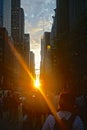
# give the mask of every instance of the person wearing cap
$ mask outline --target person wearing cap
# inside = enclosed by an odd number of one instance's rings
[[[72,125],[73,128],[71,129],[76,130],[84,130],[85,128],[84,129],[84,124],[81,118],[77,113],[76,115],[77,109],[75,102],[76,98],[75,98],[74,94],[73,94],[70,92],[63,92],[59,95],[58,104],[58,108],[57,115],[60,120],[65,119],[65,120],[69,120],[69,119],[73,113],[74,116],[75,114],[75,117],[73,123],[73,127]],[[54,115],[50,114],[49,114],[44,123],[42,127],[42,130],[53,130],[55,122],[55,118]]]

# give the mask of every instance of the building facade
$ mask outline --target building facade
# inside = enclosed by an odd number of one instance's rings
[[[85,86],[82,90],[82,85],[86,86],[87,77],[86,66],[87,62],[86,58],[87,54],[86,52],[87,44],[86,46],[87,40],[87,4],[87,0],[81,1],[83,0],[65,0],[67,1],[61,0],[56,0],[56,10],[55,19],[57,20],[56,23],[56,37],[53,37],[53,41],[55,42],[52,42],[52,37],[51,38],[52,47],[54,43],[57,65],[56,70],[58,71],[56,76],[60,78],[62,82],[60,84],[62,85],[58,85],[58,86],[69,88],[67,87],[71,87],[74,91],[74,89],[78,92],[83,92],[83,89],[85,89]],[[51,30],[51,35],[52,33],[54,34],[53,29]],[[52,27],[52,28],[55,27],[55,22]],[[83,68],[85,69],[82,69]]]
[[[13,44],[11,40],[9,39],[8,34],[5,28],[0,28],[0,88],[3,89],[12,89],[13,85],[13,81],[14,73],[13,74],[14,71],[13,66],[13,62],[14,58],[13,54],[9,45],[9,41],[12,45]]]
[[[29,67],[30,73],[31,73],[34,78],[35,76],[35,56],[33,52],[31,50],[30,52],[30,69]]]
[[[19,42],[20,40],[20,29],[21,31],[20,24],[20,2],[22,1],[18,0],[12,0],[11,5],[11,35],[13,39],[15,42]]]
[[[3,0],[0,0],[0,27],[4,26],[3,25]]]
[[[20,23],[20,27],[19,27],[20,29],[19,34],[20,32],[19,36],[19,39],[20,43],[24,42],[24,24],[25,26],[24,21],[25,21],[24,16],[24,12],[23,8],[20,8],[20,16],[19,14],[20,19],[19,17]]]
[[[25,59],[27,66],[29,66],[30,56],[30,36],[27,32],[25,35],[24,33],[24,53],[25,57],[24,55]]]
[[[8,0],[3,0],[3,27],[5,27],[7,29],[9,37],[10,35],[11,37],[11,0],[6,1]]]
[[[8,35],[11,36],[11,0],[5,1],[7,0],[0,0],[0,26],[5,27],[8,32]]]

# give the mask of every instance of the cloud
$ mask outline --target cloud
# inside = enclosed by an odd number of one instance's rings
[[[42,28],[32,28],[31,31],[32,34],[37,33],[42,31]]]
[[[52,1],[54,0],[43,0],[45,1],[39,0],[25,0],[27,1],[22,0],[22,6],[24,9],[25,14],[26,14],[25,18],[34,24],[38,22],[40,18],[45,17],[43,18],[47,18],[51,16],[51,13],[53,13],[54,5],[55,7],[55,2]]]
[[[51,29],[52,21],[52,17],[54,14],[54,10],[52,9],[55,9],[56,5],[55,7],[56,3],[56,0],[43,0],[45,1],[41,0],[21,0],[21,4],[23,9],[24,9],[25,19],[25,32],[30,34],[30,46],[31,50],[37,55],[37,58],[40,52],[41,38],[45,30],[46,31],[50,31]]]

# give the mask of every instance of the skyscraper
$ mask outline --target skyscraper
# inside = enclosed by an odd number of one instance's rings
[[[19,21],[20,21],[19,32],[20,33],[19,36],[19,41],[22,42],[24,41],[24,12],[23,8],[20,8],[20,11],[19,18],[20,16]]]
[[[6,1],[8,0],[0,0],[0,25],[1,27],[5,27],[8,32],[8,35],[11,36],[11,0]]]
[[[15,42],[19,42],[19,41],[20,37],[19,39],[20,31],[20,16],[19,18],[20,14],[20,0],[12,0],[11,5],[11,33],[12,37]]]
[[[3,0],[3,27],[5,27],[7,29],[9,37],[10,35],[11,37],[11,0]]]
[[[4,26],[3,25],[3,0],[0,0],[0,27]]]
[[[24,33],[24,52],[26,64],[29,66],[30,56],[30,36],[27,32],[25,35]]]

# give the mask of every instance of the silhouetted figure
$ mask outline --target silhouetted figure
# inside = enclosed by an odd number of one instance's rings
[[[58,118],[61,122],[62,119],[66,120],[70,120],[69,119],[72,115],[73,113],[75,116],[73,124],[73,127],[72,125],[73,129],[74,130],[84,130],[84,125],[82,119],[77,115],[76,114],[77,109],[75,103],[75,98],[73,94],[69,92],[65,92],[61,93],[59,97],[58,108],[58,112],[56,113],[58,117]],[[53,130],[55,123],[56,122],[55,119],[54,115],[50,114],[47,118],[42,128],[42,130]],[[61,130],[64,130],[66,129],[63,129],[61,126]],[[58,121],[58,125],[60,125],[60,124]]]

